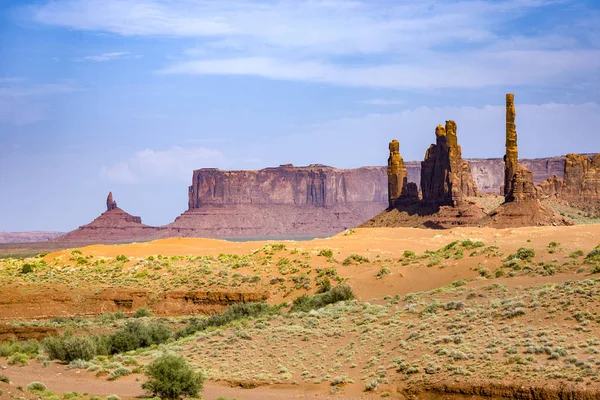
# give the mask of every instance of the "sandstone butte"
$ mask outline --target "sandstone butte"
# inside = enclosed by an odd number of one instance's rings
[[[399,153],[399,143],[395,139],[389,144],[390,154],[388,165],[388,173],[390,191],[389,196],[389,208],[362,225],[362,227],[391,227],[398,226],[440,228],[474,225],[486,215],[482,208],[471,202],[466,198],[476,196],[478,192],[472,176],[469,164],[462,157],[462,150],[458,144],[456,123],[450,119],[444,126],[438,125],[435,130],[436,143],[431,145],[427,151],[420,170],[421,198],[419,198],[414,183],[406,183],[402,159]],[[402,181],[402,188],[395,187]],[[414,189],[407,189],[414,184]]]

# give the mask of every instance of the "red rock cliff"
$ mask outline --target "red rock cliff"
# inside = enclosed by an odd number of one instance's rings
[[[192,184],[189,188],[189,211],[209,205],[242,205],[246,204],[259,205],[281,204],[285,205],[326,207],[342,204],[366,202],[387,203],[387,177],[382,167],[366,167],[355,169],[340,169],[318,165],[313,165],[306,167],[296,167],[287,165],[274,168],[268,168],[256,171],[224,171],[216,169],[202,169],[194,171]]]

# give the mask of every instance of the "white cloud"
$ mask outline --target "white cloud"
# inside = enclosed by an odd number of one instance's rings
[[[75,61],[80,62],[90,61],[93,62],[104,62],[109,61],[126,58],[140,58],[142,55],[132,54],[128,52],[110,52],[108,53],[103,53],[98,55],[94,55],[76,58]]]
[[[159,151],[149,149],[138,151],[130,159],[118,163],[112,166],[102,166],[100,173],[101,178],[113,182],[129,184],[155,180],[175,180],[187,183],[191,178],[192,171],[199,168],[210,167],[216,168],[224,166],[226,161],[224,154],[217,150],[203,147],[186,149],[176,146],[167,150]]]
[[[566,50],[564,51],[508,51],[489,53],[483,53],[457,58],[453,56],[435,56],[427,57],[430,62],[419,61],[426,65],[413,63],[372,66],[350,66],[317,61],[289,61],[272,58],[257,57],[222,59],[209,59],[197,61],[185,61],[160,70],[159,74],[218,75],[232,75],[255,76],[279,80],[319,82],[345,86],[402,89],[477,88],[489,86],[510,85],[538,85],[546,83],[568,83],[600,68],[600,50]]]
[[[374,99],[370,99],[362,101],[360,103],[369,105],[382,106],[400,105],[405,104],[405,101],[398,99],[388,99],[376,98]]]
[[[574,0],[407,0],[402,2],[357,0],[265,0],[252,2],[237,0],[64,0],[44,2],[29,8],[31,17],[38,22],[81,30],[105,32],[126,36],[156,36],[194,38],[198,44],[183,51],[179,59],[159,71],[164,74],[227,75],[255,76],[272,79],[326,83],[346,86],[403,89],[475,88],[504,85],[547,85],[585,81],[600,68],[599,36],[593,28],[600,22],[600,15],[587,12],[587,24],[576,24],[567,13],[561,24],[525,33],[506,25],[510,22],[551,5],[581,10],[583,6]]]

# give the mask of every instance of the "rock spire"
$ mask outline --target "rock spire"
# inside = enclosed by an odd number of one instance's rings
[[[389,207],[393,207],[394,204],[401,196],[406,195],[407,187],[407,170],[404,162],[399,152],[399,141],[394,139],[389,144],[389,150],[390,154],[388,160],[387,174],[388,176],[388,191]]]
[[[113,196],[112,192],[109,192],[106,203],[107,205],[107,211],[109,211],[113,210],[117,208],[117,204],[116,201],[113,200]]]

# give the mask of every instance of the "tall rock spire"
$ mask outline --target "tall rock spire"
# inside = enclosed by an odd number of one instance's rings
[[[107,211],[109,211],[113,210],[117,208],[117,204],[116,201],[113,200],[113,196],[112,192],[109,192],[106,203],[107,205]]]
[[[506,151],[504,159],[505,163],[505,173],[504,194],[507,201],[512,200],[513,186],[512,182],[518,169],[518,156],[517,135],[515,122],[516,112],[514,102],[514,94],[506,94]]]
[[[389,148],[390,154],[388,160],[388,167],[387,171],[388,179],[388,192],[389,206],[393,207],[394,203],[402,196],[406,194],[407,180],[407,170],[404,162],[399,152],[399,142],[395,139],[389,143]]]

